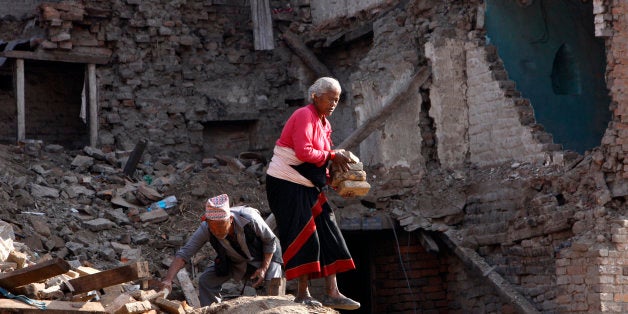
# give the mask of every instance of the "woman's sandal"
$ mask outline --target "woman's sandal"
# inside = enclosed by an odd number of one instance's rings
[[[343,297],[333,298],[327,295],[324,295],[321,300],[322,304],[326,307],[337,309],[346,310],[354,310],[360,308],[360,303],[353,300],[347,297]]]
[[[302,304],[309,306],[321,307],[323,306],[321,302],[310,296],[303,298],[295,298],[294,302]]]

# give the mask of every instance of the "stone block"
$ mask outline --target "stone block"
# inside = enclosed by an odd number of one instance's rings
[[[369,183],[365,181],[344,181],[339,183],[338,187],[336,191],[340,196],[345,197],[355,197],[362,196],[366,195],[369,191],[371,187]]]
[[[140,214],[140,221],[146,223],[146,222],[153,223],[157,223],[162,222],[167,220],[169,216],[167,212],[164,210],[160,208],[151,211]]]
[[[128,314],[143,313],[152,309],[150,301],[145,300],[147,301],[139,301],[135,302],[127,303],[123,305],[117,310],[113,313],[118,314]]]
[[[366,181],[366,173],[365,171],[355,170],[348,170],[350,171],[342,172],[334,172],[332,176],[333,177],[332,181],[331,186],[338,186],[340,182],[347,180],[354,181]]]
[[[96,232],[98,231],[110,229],[114,226],[115,226],[115,223],[105,218],[97,218],[83,223],[85,227],[92,231]]]

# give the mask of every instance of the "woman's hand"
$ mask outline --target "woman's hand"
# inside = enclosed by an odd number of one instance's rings
[[[353,161],[345,155],[345,150],[343,149],[337,149],[339,150],[335,150],[331,151],[336,155],[332,161],[332,167],[339,170],[343,172],[350,170],[349,162],[350,163],[354,162]]]

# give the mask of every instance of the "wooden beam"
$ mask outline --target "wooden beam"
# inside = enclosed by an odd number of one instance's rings
[[[439,252],[439,248],[438,245],[432,237],[424,231],[423,230],[419,230],[419,241],[424,248],[429,252]]]
[[[50,314],[63,314],[86,313],[107,313],[101,303],[97,302],[76,302],[54,301],[43,301],[46,305],[46,310],[42,310],[33,306],[20,301],[18,301],[11,299],[0,299],[0,313],[43,314],[41,313]]]
[[[253,24],[254,46],[255,50],[270,50],[274,49],[274,42],[272,22],[269,0],[251,0],[251,13]]]
[[[16,96],[17,104],[16,102],[17,110],[17,142],[21,141],[25,139],[25,93],[24,84],[25,80],[24,69],[24,59],[16,59],[16,71],[15,75],[16,83]]]
[[[95,64],[108,64],[110,57],[109,55],[99,55],[68,52],[52,51],[48,52],[44,51],[39,51],[35,52],[31,51],[22,51],[14,50],[12,51],[8,51],[0,52],[0,57],[34,60],[50,61],[74,63]]]
[[[198,295],[194,286],[186,269],[182,268],[177,274],[178,279],[185,296],[187,303],[191,306],[197,308],[201,307]]]
[[[64,259],[56,258],[51,260],[45,261],[28,267],[5,273],[0,273],[0,286],[8,290],[24,285],[37,282],[63,274],[70,270],[70,266]]]
[[[340,149],[346,149],[348,150],[356,146],[369,136],[374,131],[383,125],[387,118],[400,107],[408,102],[410,97],[411,96],[417,93],[421,85],[425,84],[431,73],[427,67],[422,67],[407,81],[399,88],[395,96],[390,98],[375,114],[368,119],[353,132],[340,144],[335,148]]]
[[[143,278],[149,277],[150,273],[148,267],[148,262],[136,262],[131,264],[89,275],[80,277],[70,280],[70,284],[74,287],[73,295],[84,293],[95,290]]]
[[[97,90],[96,73],[95,64],[87,64],[88,72],[89,96],[89,108],[90,140],[90,146],[96,147],[97,143],[98,135],[98,111]]]
[[[328,77],[333,76],[331,71],[323,63],[319,61],[315,54],[302,42],[300,38],[289,30],[285,30],[283,33],[282,38],[293,52],[302,59],[303,62],[315,73],[317,77],[322,77],[326,76]]]
[[[494,267],[488,264],[484,258],[479,255],[476,251],[462,246],[457,239],[456,235],[449,231],[440,234],[441,239],[448,247],[460,260],[463,264],[480,278],[485,278],[488,283],[494,288],[503,301],[513,306],[518,313],[525,313],[527,314],[540,313],[531,302],[530,302],[520,293],[513,287],[511,283],[506,280],[498,273],[494,271]]]

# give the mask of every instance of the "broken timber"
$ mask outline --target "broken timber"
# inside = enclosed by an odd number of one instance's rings
[[[177,279],[178,279],[185,296],[186,300],[190,306],[197,308],[201,307],[198,295],[186,269],[184,268],[177,273]]]
[[[76,302],[54,301],[43,301],[46,305],[45,311],[23,302],[10,299],[0,299],[0,313],[43,314],[41,313],[50,314],[58,314],[91,313],[106,313],[101,303],[97,302]]]
[[[440,237],[451,250],[462,262],[467,268],[473,271],[481,278],[486,278],[489,284],[493,286],[500,297],[507,303],[512,305],[518,313],[532,314],[533,313],[540,313],[537,309],[506,280],[501,275],[494,271],[494,267],[491,267],[478,253],[471,249],[466,248],[459,244],[455,237],[448,232],[443,232]]]
[[[89,275],[76,278],[69,281],[73,288],[74,288],[73,295],[84,293],[95,290],[143,278],[149,277],[150,273],[148,267],[148,262],[136,262],[131,264]]]
[[[270,50],[274,49],[274,42],[273,35],[272,20],[269,0],[250,0],[252,20],[253,22],[254,46],[255,50]]]
[[[0,286],[8,290],[31,283],[37,282],[63,274],[70,270],[70,265],[62,259],[58,258],[46,261],[28,267],[5,273],[0,274]]]
[[[35,52],[31,51],[20,51],[15,50],[9,51],[0,52],[0,57],[33,60],[52,61],[74,63],[97,64],[108,64],[111,55],[82,54],[84,53],[67,52],[49,51],[50,52],[40,51]]]
[[[345,149],[349,150],[360,143],[374,131],[381,126],[392,113],[402,105],[408,102],[411,95],[417,93],[419,88],[427,81],[431,73],[427,67],[422,67],[405,83],[398,90],[397,94],[384,104],[381,109],[361,125],[344,140],[341,144],[337,146],[337,149]]]
[[[308,48],[300,39],[297,35],[288,30],[285,30],[282,37],[286,43],[295,54],[299,56],[306,65],[313,71],[314,71],[317,77],[326,77],[333,76],[331,72],[323,63],[319,61],[315,54],[311,51]]]

